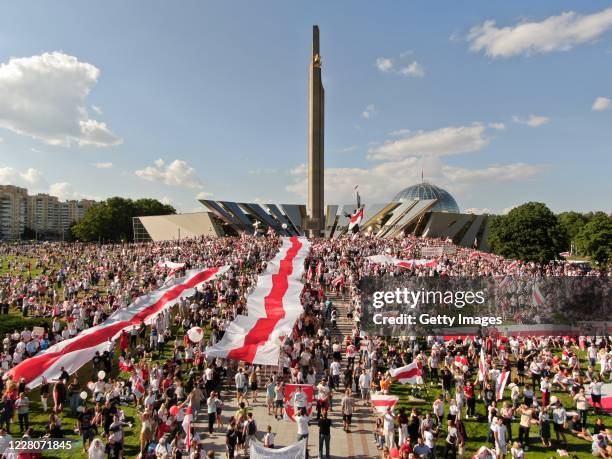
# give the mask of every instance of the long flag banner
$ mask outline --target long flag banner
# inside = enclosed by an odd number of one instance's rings
[[[392,377],[402,384],[423,384],[422,372],[419,367],[417,361],[410,364],[402,367],[389,370]]]
[[[264,273],[259,276],[256,288],[247,300],[248,316],[240,315],[229,325],[220,341],[206,350],[207,357],[217,357],[243,361],[260,365],[277,365],[282,338],[291,334],[296,321],[303,312],[300,297],[303,287],[301,280],[304,273],[304,262],[309,252],[310,243],[306,238],[294,236],[289,238],[283,238],[280,251],[268,264]]]
[[[433,260],[427,259],[412,259],[404,260],[400,259],[387,255],[374,255],[365,258],[372,262],[378,264],[392,265],[404,268],[412,268],[418,266],[435,267],[438,265],[438,261],[434,259]]]
[[[50,380],[59,378],[62,367],[71,375],[84,365],[92,360],[96,352],[101,353],[112,348],[112,342],[118,338],[122,331],[139,325],[144,321],[146,325],[152,323],[158,314],[174,305],[182,297],[192,296],[198,286],[216,278],[225,272],[230,267],[224,266],[200,270],[196,269],[188,271],[185,276],[166,284],[161,288],[151,293],[139,297],[127,307],[116,311],[105,321],[101,324],[85,330],[73,338],[62,341],[42,352],[25,360],[10,370],[9,374],[17,382],[23,377],[28,388],[32,389],[40,385],[43,376]]]
[[[399,399],[399,396],[393,395],[371,394],[371,402],[374,407],[378,412],[382,413],[386,413],[386,412],[389,407],[392,411]]]
[[[306,455],[307,439],[299,440],[301,441],[285,447],[272,449],[263,446],[263,444],[256,439],[252,439],[249,443],[250,447],[250,453],[249,455],[250,459],[306,459]]]

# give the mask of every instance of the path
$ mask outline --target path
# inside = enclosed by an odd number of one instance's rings
[[[372,427],[374,423],[374,419],[370,406],[361,406],[361,401],[356,408],[350,433],[344,432],[342,428],[342,417],[340,413],[340,402],[343,392],[334,392],[333,411],[328,414],[332,422],[332,431],[330,445],[331,458],[363,459],[380,457],[373,440]],[[265,403],[265,389],[260,389],[258,396],[258,402],[252,405],[252,411],[258,427],[257,438],[261,441],[268,425],[272,426],[272,431],[276,434],[275,443],[276,448],[290,445],[296,441],[297,426],[293,421],[278,420],[268,415]],[[211,437],[207,432],[207,417],[204,403],[204,412],[199,415],[197,420],[194,424],[202,439],[202,443],[206,450],[212,449],[220,457],[225,457],[225,431],[216,430]],[[339,296],[331,294],[330,297],[338,312],[337,328],[332,331],[332,338],[338,338],[341,343],[346,335],[351,332],[351,324],[347,318],[347,305]],[[224,396],[225,405],[223,415],[225,425],[237,409],[234,391],[225,391]],[[318,457],[319,452],[318,429],[314,420],[314,425],[309,426],[309,453],[311,458]],[[343,371],[347,363],[343,358]]]

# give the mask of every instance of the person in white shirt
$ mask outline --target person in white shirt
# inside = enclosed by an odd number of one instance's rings
[[[272,427],[268,424],[266,434],[264,435],[263,442],[263,446],[269,448],[273,449],[274,447],[275,433],[272,432]]]
[[[395,416],[391,412],[391,408],[387,408],[387,410],[383,418],[383,433],[385,440],[385,446],[391,449],[395,447],[395,430],[394,432],[395,424]]]
[[[330,365],[329,370],[330,368],[331,380],[331,388],[334,389],[338,390],[340,387],[340,383],[341,363],[336,360],[334,360]]]
[[[305,409],[301,409],[298,414],[294,416],[297,424],[297,441],[299,442],[300,440],[305,439],[308,441],[308,436],[309,434],[308,427],[310,419]]]
[[[591,396],[591,400],[594,407],[595,413],[597,414],[601,413],[602,407],[601,398],[603,383],[598,377],[595,377],[593,381],[589,385]]]
[[[293,406],[296,411],[301,411],[301,409],[307,408],[307,397],[303,390],[301,386],[298,386],[296,390],[292,395],[292,399],[291,401]]]
[[[359,381],[358,382],[362,400],[364,405],[366,405],[368,401],[369,397],[370,388],[371,382],[371,378],[369,370],[364,371],[359,377]]]
[[[492,428],[494,435],[496,452],[497,452],[498,459],[503,459],[507,453],[507,429],[503,422],[503,417],[496,418],[496,424]]]
[[[567,419],[567,415],[566,411],[559,401],[557,402],[555,407],[553,411],[553,423],[557,441],[558,441],[562,438],[564,443],[567,444],[565,434]]]
[[[249,405],[248,400],[245,396],[248,388],[247,385],[247,379],[242,368],[239,369],[235,376],[235,383],[237,398],[237,402],[239,405],[241,401],[245,401],[247,405]]]

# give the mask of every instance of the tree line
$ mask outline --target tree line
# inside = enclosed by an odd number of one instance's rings
[[[493,252],[500,255],[525,261],[545,262],[561,258],[559,254],[573,249],[574,253],[588,258],[601,266],[605,266],[612,262],[612,216],[603,212],[580,213],[572,211],[555,214],[543,203],[531,202],[513,208],[505,215],[491,216],[488,240]]]

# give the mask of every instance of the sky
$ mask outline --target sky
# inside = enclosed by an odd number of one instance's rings
[[[612,211],[612,6],[609,1],[568,1],[558,0],[495,2],[488,0],[464,2],[272,1],[129,1],[37,2],[25,0],[0,5],[0,183],[26,186],[30,192],[48,192],[61,198],[154,197],[186,213],[205,210],[196,198],[251,202],[306,203],[307,83],[313,24],[319,24],[325,100],[326,204],[349,203],[356,184],[365,203],[382,203],[423,178],[452,192],[462,211],[500,213],[527,201],[545,202],[553,211]]]

